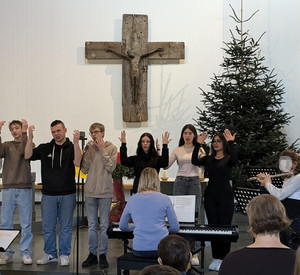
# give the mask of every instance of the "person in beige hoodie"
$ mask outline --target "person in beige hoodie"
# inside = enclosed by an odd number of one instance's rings
[[[99,263],[101,268],[108,268],[109,265],[107,261],[106,256],[108,249],[108,241],[107,230],[109,223],[110,208],[113,195],[113,186],[112,173],[116,167],[117,161],[117,147],[108,141],[104,141],[105,127],[99,123],[93,123],[89,129],[92,139],[85,148],[81,167],[81,171],[87,175],[85,186],[85,201],[88,223],[88,231],[89,253],[88,258],[82,263],[82,267],[87,267],[98,264],[98,260],[97,256],[99,251]],[[100,239],[98,239],[98,211],[100,216]]]

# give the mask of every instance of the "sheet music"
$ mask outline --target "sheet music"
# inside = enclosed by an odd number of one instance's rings
[[[195,195],[183,195],[181,196],[169,196],[173,205],[178,221],[179,222],[195,222],[195,204],[196,200]]]
[[[17,236],[19,234],[20,230],[9,230],[1,229],[0,232],[0,251],[5,251]]]

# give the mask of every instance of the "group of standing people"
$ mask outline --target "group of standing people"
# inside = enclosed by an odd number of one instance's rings
[[[53,138],[50,142],[42,144],[36,147],[33,141],[34,125],[29,126],[26,120],[13,121],[8,125],[14,140],[0,144],[0,158],[4,158],[3,171],[3,196],[1,222],[1,229],[8,229],[13,227],[13,215],[17,206],[27,215],[20,213],[22,231],[20,245],[20,253],[24,264],[31,264],[31,239],[32,187],[30,169],[30,161],[41,160],[42,194],[41,206],[42,216],[42,231],[44,239],[44,250],[45,254],[41,259],[37,260],[37,264],[45,264],[58,261],[59,256],[61,266],[69,266],[69,256],[71,249],[71,243],[73,216],[76,203],[75,166],[80,166],[82,171],[88,174],[85,186],[85,204],[87,209],[89,253],[88,258],[81,264],[84,268],[98,263],[98,254],[101,268],[105,268],[109,266],[106,258],[108,246],[107,230],[109,223],[110,207],[113,195],[112,175],[117,163],[117,147],[108,141],[104,141],[105,130],[104,125],[97,123],[92,124],[89,129],[92,140],[86,145],[83,157],[79,145],[80,132],[76,129],[73,133],[73,143],[66,137],[67,129],[62,121],[56,120],[51,123],[50,127]],[[169,154],[170,133],[166,132],[162,135],[162,153],[158,141],[155,142],[151,134],[147,133],[142,134],[138,142],[136,154],[132,156],[127,156],[126,134],[123,130],[119,138],[121,142],[120,153],[121,164],[129,167],[133,167],[135,176],[133,188],[133,193],[140,193],[130,198],[121,220],[121,224],[128,229],[128,222],[131,217],[135,222],[135,231],[139,232],[138,219],[145,220],[145,215],[138,213],[146,208],[134,207],[141,202],[146,203],[146,198],[151,197],[148,202],[157,201],[156,205],[164,208],[164,215],[172,222],[172,231],[177,231],[179,227],[173,207],[167,196],[160,194],[158,173],[161,168],[167,169],[176,161],[179,167],[174,185],[174,195],[196,195],[196,208],[199,212],[201,201],[201,193],[199,181],[199,165],[204,165],[210,159],[197,141],[203,143],[208,134],[197,136],[197,131],[193,125],[189,124],[182,128],[178,146]],[[141,255],[157,253],[157,244],[168,232],[165,227],[163,234],[159,232],[156,242],[150,242],[146,245],[139,245],[138,238],[134,242],[134,253]],[[0,264],[5,264],[12,261],[13,252],[10,247],[0,258]],[[234,152],[232,156],[227,151],[227,138],[215,151],[224,151],[223,158],[235,158]],[[56,232],[57,220],[59,224],[59,232],[58,249],[56,243]],[[100,239],[98,235],[98,213],[100,213]],[[228,162],[230,167],[235,164],[233,160]],[[145,174],[142,181],[141,176],[145,169]],[[5,122],[1,121],[0,131]],[[229,176],[225,186],[229,184]],[[235,139],[230,133],[230,139]],[[160,206],[159,201],[165,202]],[[148,171],[144,168],[153,168]]]
[[[12,229],[14,212],[17,206],[20,212],[21,236],[19,247],[23,264],[31,264],[31,243],[32,239],[31,226],[32,201],[30,161],[41,160],[42,194],[41,206],[42,214],[42,231],[44,239],[44,255],[36,264],[45,264],[58,261],[59,256],[61,266],[69,266],[74,208],[76,203],[75,165],[80,166],[82,171],[88,175],[85,185],[85,205],[87,209],[89,256],[81,265],[85,268],[98,263],[98,254],[100,267],[105,268],[109,266],[106,256],[108,251],[107,229],[109,225],[109,216],[113,193],[112,175],[117,163],[117,147],[110,142],[104,140],[105,128],[102,123],[93,123],[89,129],[92,140],[87,143],[83,156],[79,146],[80,131],[73,131],[73,143],[66,137],[67,129],[62,121],[58,120],[53,121],[50,126],[53,139],[36,147],[33,141],[34,126],[29,126],[26,120],[14,120],[8,125],[14,141],[2,142],[0,136],[0,158],[4,158],[3,169],[3,189],[1,213],[1,229]],[[162,153],[159,144],[149,132],[142,134],[138,142],[136,155],[127,156],[126,134],[123,130],[119,138],[121,142],[120,153],[121,164],[133,168],[135,177],[133,187],[133,195],[128,201],[120,221],[120,229],[134,231],[133,252],[136,256],[146,257],[150,256],[157,257],[157,249],[159,241],[169,234],[165,220],[167,216],[170,226],[170,231],[178,232],[179,226],[170,198],[160,193],[159,179],[158,175],[160,168],[167,169],[176,162],[178,166],[173,192],[174,195],[196,195],[196,211],[200,211],[201,201],[201,189],[199,181],[199,166],[203,166],[209,181],[204,193],[204,206],[209,224],[230,225],[234,211],[234,197],[230,182],[233,166],[237,164],[237,156],[234,145],[235,135],[227,129],[222,133],[218,133],[213,136],[209,153],[205,151],[202,146],[207,137],[207,132],[198,135],[194,125],[188,124],[182,128],[178,146],[169,154],[170,133],[166,132],[162,135]],[[298,235],[300,231],[299,196],[300,184],[299,176],[300,168],[299,156],[295,152],[287,150],[281,154],[281,168],[287,174],[283,187],[279,189],[272,185],[269,174],[257,175],[258,179],[265,188],[284,203],[288,218],[292,219],[292,226]],[[213,259],[209,267],[210,270],[219,270],[223,260],[230,251],[230,243],[222,242],[212,242],[211,246]],[[5,264],[12,261],[13,252],[10,246],[0,258],[0,264]],[[56,232],[57,220],[59,224],[59,238],[57,249]],[[100,212],[100,239],[98,235],[98,216]],[[6,122],[0,121],[0,131]]]

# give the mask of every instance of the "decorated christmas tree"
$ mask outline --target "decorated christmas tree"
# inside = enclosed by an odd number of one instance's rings
[[[287,143],[284,127],[289,124],[292,116],[284,111],[282,106],[283,102],[284,88],[281,82],[277,80],[273,68],[271,71],[264,63],[265,59],[261,54],[259,46],[259,42],[263,37],[263,33],[258,40],[254,40],[247,31],[243,31],[243,22],[248,20],[240,20],[232,8],[234,16],[231,16],[241,25],[236,27],[235,32],[230,31],[231,35],[231,41],[224,43],[224,54],[223,61],[221,65],[222,69],[221,75],[214,75],[208,92],[200,88],[203,99],[203,109],[197,107],[197,114],[200,116],[196,119],[197,127],[200,132],[207,131],[211,137],[215,132],[222,132],[227,128],[233,133],[237,133],[235,141],[240,163],[235,169],[233,175],[234,182],[238,185],[245,185],[247,176],[245,168],[250,166],[269,167],[276,167],[279,153],[286,148],[295,146],[295,142],[290,147]]]

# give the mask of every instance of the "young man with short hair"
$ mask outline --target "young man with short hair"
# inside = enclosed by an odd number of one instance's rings
[[[76,202],[75,165],[79,165],[81,158],[81,151],[79,145],[79,139],[80,133],[77,129],[73,133],[73,140],[74,144],[66,137],[67,129],[62,121],[56,120],[50,124],[51,131],[53,138],[49,143],[40,144],[37,148],[32,148],[33,140],[33,132],[35,128],[33,125],[29,127],[29,136],[25,151],[25,158],[32,160],[41,160],[42,192],[41,206],[42,216],[42,232],[44,239],[44,249],[45,255],[39,260],[37,260],[37,264],[45,264],[58,261],[57,256],[59,253],[61,266],[69,266],[69,256],[71,249],[71,245],[73,218],[73,213],[75,208]],[[57,254],[56,240],[56,231],[57,219],[59,223],[59,250]]]
[[[19,244],[19,248],[23,264],[32,264],[31,253],[31,244],[33,236],[31,231],[32,213],[32,187],[30,161],[24,159],[24,153],[27,140],[27,133],[28,125],[26,120],[14,120],[9,123],[9,129],[14,139],[15,140],[2,143],[0,136],[0,158],[4,159],[2,175],[3,190],[2,191],[1,224],[1,229],[13,229],[13,218],[15,209],[19,206],[19,216],[21,228],[21,239]],[[10,246],[2,255],[0,258],[0,265],[3,265],[12,261],[14,252]],[[6,121],[0,121],[0,134],[2,128]]]
[[[190,246],[189,242],[182,237],[178,235],[174,234],[170,234],[161,240],[158,246],[158,260],[159,264],[163,265],[167,265],[177,269],[184,274],[195,274],[190,270],[191,266],[190,262],[191,262],[192,255],[190,251]]]
[[[101,268],[108,268],[109,265],[106,258],[108,247],[108,241],[107,230],[109,223],[110,208],[113,195],[113,186],[112,173],[116,167],[117,161],[117,147],[108,141],[104,141],[105,128],[103,124],[99,123],[93,123],[89,128],[92,139],[88,144],[88,148],[82,162],[82,172],[87,174],[87,179],[85,185],[85,201],[88,223],[88,231],[89,253],[88,258],[82,263],[82,267],[87,267],[98,264],[98,260],[97,256],[99,251],[99,263]],[[100,216],[100,238],[98,241],[98,211]]]

